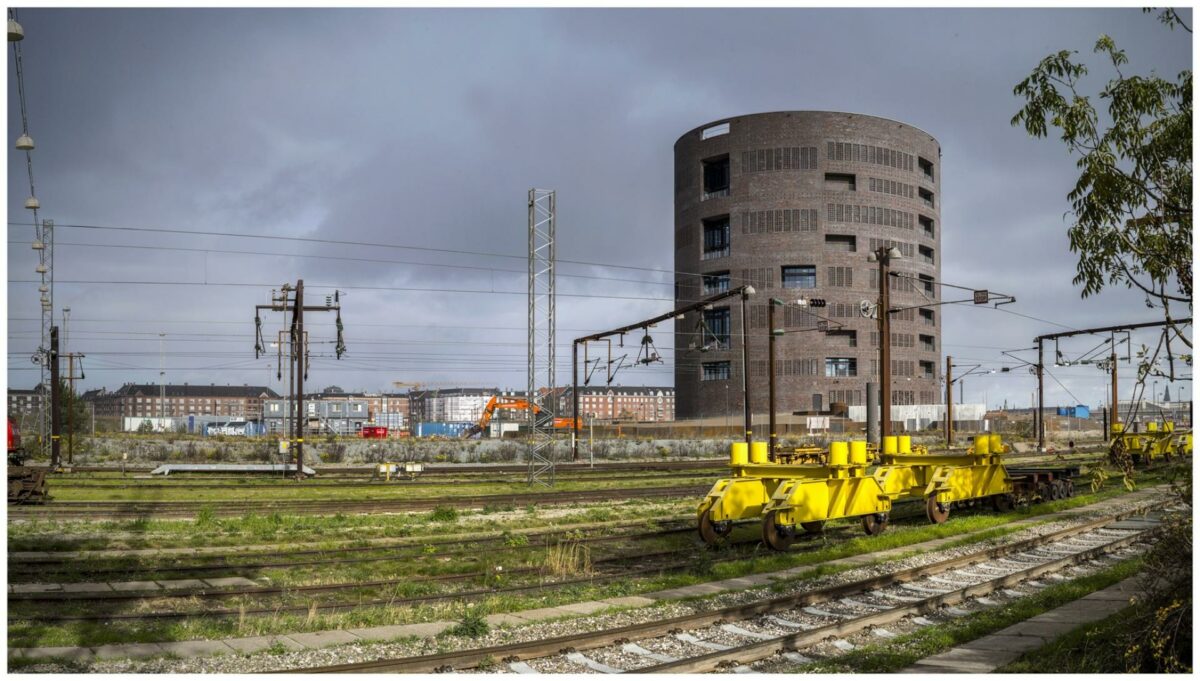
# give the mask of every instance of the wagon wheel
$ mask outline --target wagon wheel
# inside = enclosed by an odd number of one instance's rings
[[[1001,513],[1011,511],[1014,506],[1014,501],[1011,495],[1007,494],[993,495],[993,506],[994,510]]]
[[[930,495],[926,501],[926,515],[930,522],[934,524],[942,524],[948,519],[950,511],[949,505],[939,502],[935,495]]]
[[[701,515],[698,522],[698,531],[701,538],[706,545],[714,545],[718,543],[731,532],[732,527],[730,522],[716,522],[712,521],[710,515],[712,509],[707,509]]]
[[[818,534],[823,532],[825,521],[813,521],[801,523],[801,527],[807,532],[811,534]]]
[[[790,547],[794,540],[794,531],[786,526],[781,526],[776,524],[776,511],[770,511],[764,516],[762,524],[762,534],[764,543],[773,550],[781,551],[785,551]]]
[[[1065,496],[1069,498],[1074,496],[1075,493],[1073,480],[1069,479],[1064,480]]]
[[[874,536],[882,533],[886,528],[888,524],[888,515],[885,513],[880,513],[876,514],[870,514],[862,517],[862,526],[865,533],[870,536]]]

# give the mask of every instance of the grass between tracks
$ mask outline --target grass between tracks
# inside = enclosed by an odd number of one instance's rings
[[[372,501],[446,498],[448,503],[456,496],[502,494],[528,494],[531,488],[524,480],[460,480],[425,486],[408,486],[399,481],[392,485],[348,486],[307,481],[291,485],[265,484],[234,484],[218,487],[189,487],[186,482],[176,483],[155,481],[145,484],[132,481],[128,487],[110,488],[50,485],[50,492],[56,501],[142,502],[149,503],[168,501],[209,502],[216,504],[221,502],[320,501]],[[613,490],[711,483],[714,474],[704,471],[682,471],[667,482],[662,476],[651,477],[591,480],[581,479],[561,480],[555,483],[554,492]]]
[[[787,671],[809,673],[841,673],[852,672],[885,673],[897,672],[928,656],[938,654],[956,646],[975,640],[1071,602],[1119,582],[1138,573],[1145,561],[1139,557],[1123,561],[1092,574],[1047,587],[1032,595],[1017,599],[1001,607],[982,611],[934,626],[928,626],[885,643],[871,644],[832,659],[807,663]],[[1083,669],[1071,669],[1049,663],[1045,657],[1024,667],[997,670],[1019,672],[1050,672],[1087,671]],[[1070,657],[1070,645],[1055,650],[1060,657]]]
[[[833,535],[856,531],[846,523],[830,523],[825,536],[809,538],[787,554],[770,553],[750,543],[750,555],[723,563],[719,560],[738,557],[733,546],[713,551],[690,546],[679,552],[680,561],[690,560],[690,569],[643,577],[634,576],[604,583],[586,583],[554,587],[550,590],[530,593],[494,593],[447,602],[404,606],[365,606],[341,613],[274,614],[267,616],[248,615],[226,619],[195,617],[180,621],[158,621],[99,623],[39,623],[9,619],[9,647],[29,647],[223,638],[410,623],[460,618],[467,611],[486,615],[629,595],[800,566],[816,567],[774,586],[781,591],[792,583],[843,570],[851,566],[816,565],[838,558],[898,548],[937,538],[960,537],[950,545],[970,544],[985,539],[997,539],[1020,529],[1004,526],[1012,521],[1088,504],[1126,493],[1122,487],[1001,514],[960,513],[943,525],[926,525],[923,518],[897,522],[884,535],[840,540]],[[445,586],[406,581],[402,577],[381,596],[399,598],[444,591]],[[356,597],[381,597],[380,591],[343,593],[327,596],[339,602],[354,602]],[[737,527],[731,539],[753,540],[757,534],[757,526]],[[494,577],[473,586],[503,586],[521,583],[509,576]],[[318,596],[295,594],[286,600],[290,604],[318,602]],[[242,601],[246,608],[277,602]],[[502,551],[482,553],[503,561]],[[355,573],[370,578],[379,578],[378,572]],[[221,607],[238,607],[238,601],[232,600]],[[662,550],[662,545],[646,547],[645,551]]]
[[[40,520],[8,524],[9,551],[83,551],[255,546],[274,544],[329,549],[366,546],[370,539],[434,540],[460,534],[466,543],[472,535],[513,532],[581,523],[597,523],[623,520],[681,518],[695,507],[695,500],[644,500],[614,500],[601,507],[576,504],[549,507],[498,505],[470,511],[455,511],[453,516],[443,510],[381,514],[292,515],[278,512],[267,514],[249,513],[239,517],[218,517],[202,512],[197,520],[153,519],[148,518],[126,521]]]

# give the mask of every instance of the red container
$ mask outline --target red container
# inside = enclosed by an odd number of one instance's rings
[[[387,437],[388,433],[388,428],[383,426],[364,426],[362,430],[362,437],[369,439],[382,439]]]

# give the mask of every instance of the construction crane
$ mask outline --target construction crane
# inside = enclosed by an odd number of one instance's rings
[[[536,404],[531,404],[528,400],[517,398],[507,398],[496,396],[492,396],[487,403],[478,422],[464,431],[461,437],[465,439],[482,433],[486,430],[492,419],[496,410],[503,410],[528,411],[531,407],[535,413],[539,413],[543,410]],[[571,417],[554,418],[553,428],[558,429],[568,429],[572,428]]]

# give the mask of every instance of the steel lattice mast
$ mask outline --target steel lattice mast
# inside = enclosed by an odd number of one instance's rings
[[[554,426],[557,407],[555,372],[555,248],[556,199],[555,190],[529,189],[528,202],[528,323],[527,333],[528,367],[527,385],[529,406],[528,419],[528,482],[552,486],[555,477]],[[539,388],[539,380],[545,381]]]

